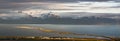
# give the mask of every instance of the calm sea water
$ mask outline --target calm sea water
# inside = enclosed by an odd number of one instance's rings
[[[118,25],[62,25],[48,24],[0,24],[0,36],[42,36],[40,35],[45,36],[51,36],[49,35],[53,33],[48,34],[50,33],[43,32],[37,29],[33,29],[36,28],[42,28],[51,30],[65,32],[69,32],[81,34],[89,34],[100,35],[107,36],[120,37],[120,26]]]

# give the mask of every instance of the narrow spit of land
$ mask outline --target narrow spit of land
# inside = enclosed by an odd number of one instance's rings
[[[69,32],[61,32],[48,29],[46,29],[42,27],[38,27],[24,26],[18,26],[18,28],[26,29],[39,30],[46,33],[55,33],[56,35],[60,34],[58,35],[70,35],[68,34],[72,35],[83,36],[81,35],[86,36],[96,36],[94,38],[84,37],[86,38],[81,38],[75,37],[77,38],[73,37],[74,38],[70,37],[60,37],[56,36],[56,37],[42,36],[0,36],[0,41],[120,41],[120,38],[115,38],[103,36],[95,35],[85,34],[81,34]]]
[[[69,32],[61,32],[48,29],[46,29],[42,27],[38,27],[34,28],[36,27],[26,26],[20,26],[17,28],[28,29],[39,30],[43,32],[50,33],[54,33],[62,35],[70,35],[68,34],[72,35],[76,35],[81,36],[81,35],[88,36],[96,36],[93,38],[86,38],[88,37],[84,38],[77,38],[63,37],[36,37],[32,36],[31,38],[30,36],[24,37],[26,36],[20,37],[22,36],[18,37],[14,37],[11,38],[9,37],[4,37],[6,38],[10,39],[8,38],[12,39],[13,38],[13,40],[30,40],[33,41],[31,40],[37,41],[41,41],[39,40],[44,41],[116,41],[120,39],[118,39],[109,37],[97,35],[84,34],[80,34]],[[16,38],[17,38],[18,39],[16,39]],[[4,39],[3,38],[3,40],[4,40]]]

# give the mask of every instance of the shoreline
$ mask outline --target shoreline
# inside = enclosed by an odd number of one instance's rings
[[[0,36],[0,40],[13,40],[17,41],[18,40],[24,40],[22,41],[28,40],[37,41],[35,40],[39,41],[42,40],[43,41],[47,41],[45,40],[50,41],[54,41],[52,40],[57,41],[82,41],[80,40],[85,41],[112,41],[109,39],[103,39],[91,38],[74,38],[62,37],[43,37],[39,36],[41,37],[28,36]],[[114,40],[115,40],[115,39],[114,38]]]

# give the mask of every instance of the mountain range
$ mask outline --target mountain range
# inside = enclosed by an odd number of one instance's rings
[[[41,17],[33,17],[29,15],[28,17],[24,18],[15,19],[7,18],[9,19],[4,19],[0,18],[0,23],[3,24],[77,24],[90,25],[104,24],[120,24],[120,17],[119,19],[120,15],[110,14],[106,14],[97,16],[93,16],[79,17],[61,17],[57,15],[49,13],[45,14],[41,14]]]

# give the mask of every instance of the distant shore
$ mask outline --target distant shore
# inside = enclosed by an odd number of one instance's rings
[[[107,39],[103,39],[91,38],[73,38],[61,37],[39,37],[27,36],[0,36],[0,40],[4,40],[9,41],[7,40],[12,41],[119,41],[120,39],[115,39],[111,40]]]

